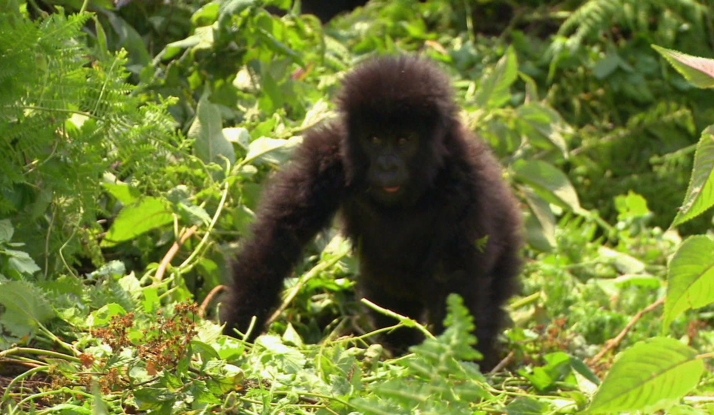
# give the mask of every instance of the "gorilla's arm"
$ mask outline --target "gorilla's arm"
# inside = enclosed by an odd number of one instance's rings
[[[226,322],[224,333],[231,334],[234,328],[245,333],[254,314],[257,319],[251,336],[252,340],[261,332],[271,310],[278,302],[284,279],[301,257],[303,248],[319,231],[328,226],[339,206],[344,193],[345,179],[339,145],[342,132],[338,126],[329,125],[319,129],[312,129],[304,138],[287,168],[276,176],[263,194],[257,217],[252,229],[252,235],[243,245],[234,263],[233,282],[228,295],[223,304],[222,320]]]

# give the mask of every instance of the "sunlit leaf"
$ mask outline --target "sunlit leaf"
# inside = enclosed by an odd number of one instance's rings
[[[665,332],[674,318],[688,309],[695,309],[703,307],[714,302],[714,241],[703,235],[697,235],[689,238],[682,243],[669,264],[667,290],[663,326]]]
[[[577,193],[567,177],[562,171],[544,161],[536,160],[527,160],[520,159],[513,164],[513,168],[519,181],[531,185],[538,194],[550,202],[560,206],[577,212],[581,210]]]
[[[714,87],[714,60],[689,55],[673,50],[664,48],[656,45],[651,46],[658,52],[681,74],[691,83],[695,86],[701,88],[710,88]]]
[[[607,413],[643,411],[651,412],[664,404],[680,399],[697,384],[704,369],[704,362],[700,359],[696,359],[696,352],[678,341],[670,338],[658,337],[638,343],[619,355],[594,397],[589,408],[589,413]]]
[[[173,216],[166,202],[160,198],[152,197],[142,199],[137,203],[123,208],[113,223],[101,245],[105,247],[113,246],[120,242],[129,240],[152,229],[171,223],[173,220]]]
[[[694,165],[689,186],[684,201],[671,226],[676,226],[689,220],[699,215],[714,205],[714,126],[710,126],[703,131],[698,143],[694,159]]]
[[[276,139],[265,137],[259,138],[250,143],[249,149],[245,161],[255,165],[269,164],[278,165],[287,161],[294,148],[302,141],[302,137],[296,136],[289,139]]]
[[[489,74],[482,78],[480,87],[476,94],[475,99],[477,106],[484,108],[497,108],[503,106],[510,98],[510,87],[516,80],[518,76],[517,63],[516,55],[512,46],[510,46],[504,55]]]
[[[226,158],[232,165],[235,161],[235,152],[232,145],[223,134],[222,127],[222,120],[218,106],[209,102],[205,93],[198,103],[197,111],[197,115],[186,136],[195,140],[194,150],[197,156],[207,164],[212,162],[223,165]]]

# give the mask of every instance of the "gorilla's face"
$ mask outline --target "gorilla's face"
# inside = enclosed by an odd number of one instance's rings
[[[441,140],[439,130],[427,116],[418,119],[414,117],[394,116],[385,117],[384,114],[371,114],[355,124],[348,139],[351,153],[350,161],[355,175],[363,190],[373,202],[383,206],[405,206],[416,202],[432,182],[434,171],[438,169],[438,163],[434,162],[433,142]]]
[[[389,204],[402,199],[405,194],[410,192],[409,185],[414,176],[410,171],[411,163],[418,153],[419,145],[419,135],[412,131],[406,131],[392,130],[394,131],[371,132],[362,136],[359,140],[361,148],[369,162],[366,174],[366,180],[368,184],[368,192],[377,201]]]

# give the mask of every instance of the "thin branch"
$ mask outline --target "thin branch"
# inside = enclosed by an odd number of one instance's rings
[[[622,330],[617,336],[605,342],[605,346],[601,351],[591,358],[586,360],[587,365],[592,365],[601,359],[608,352],[616,348],[636,323],[641,319],[644,314],[653,310],[664,303],[666,297],[661,297],[653,303],[646,307],[635,315]]]
[[[199,317],[203,319],[205,315],[205,310],[216,295],[227,288],[226,286],[221,284],[213,288],[206,297],[200,306],[198,312]]]
[[[197,231],[197,226],[192,226],[192,227],[183,231],[179,238],[179,240],[174,242],[163,258],[160,264],[157,269],[155,276],[156,282],[155,280],[154,285],[158,284],[161,281],[166,270],[171,261],[183,243]]]
[[[514,351],[510,351],[507,356],[496,365],[489,373],[495,373],[501,370],[511,362],[515,356],[515,352]]]

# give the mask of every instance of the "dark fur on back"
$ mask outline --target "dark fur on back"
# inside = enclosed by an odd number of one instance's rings
[[[233,329],[246,330],[253,314],[257,317],[258,331],[262,330],[269,313],[278,302],[283,280],[300,258],[304,246],[340,212],[345,232],[358,251],[360,262],[359,287],[361,294],[383,307],[430,323],[435,333],[442,332],[446,297],[451,292],[459,293],[475,319],[479,350],[485,355],[485,367],[493,366],[498,356],[493,346],[504,321],[503,303],[514,293],[520,262],[520,215],[510,189],[502,181],[500,168],[486,145],[466,131],[458,119],[448,78],[431,63],[425,60],[403,56],[379,58],[359,66],[346,76],[338,100],[340,115],[338,121],[309,131],[289,166],[277,175],[265,192],[251,238],[244,244],[237,258],[231,292],[223,307],[227,334]],[[357,144],[355,134],[364,128],[389,130],[404,125],[417,129],[427,137],[409,168],[412,173],[410,186],[399,204],[389,205],[377,203],[369,195],[365,172],[370,162]],[[422,339],[416,330],[403,329],[389,334],[384,341],[400,351]],[[395,324],[392,320],[376,313],[371,316],[378,327]],[[477,243],[485,239],[484,247]]]

